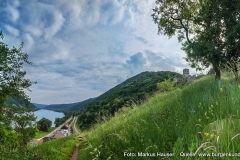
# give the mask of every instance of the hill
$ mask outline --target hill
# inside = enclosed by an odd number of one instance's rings
[[[239,113],[240,99],[240,83],[233,80],[232,74],[224,73],[221,81],[215,81],[213,76],[204,77],[193,82],[185,86],[181,89],[177,88],[170,92],[161,93],[157,92],[143,104],[132,107],[124,107],[116,113],[114,117],[102,124],[98,124],[90,130],[84,131],[79,135],[69,139],[74,140],[78,139],[81,147],[79,151],[78,159],[127,159],[164,159],[166,158],[179,160],[180,159],[220,159],[224,157],[224,159],[238,159],[240,147],[239,145],[240,141],[239,135],[240,131],[240,117]],[[29,153],[23,156],[34,156],[35,159],[42,159],[47,156],[50,159],[64,159],[58,155],[65,153],[63,156],[70,155],[63,151],[70,150],[70,146],[67,149],[65,145],[55,145],[62,143],[62,139],[58,139],[44,144],[44,146],[40,145],[36,147],[30,148]],[[53,152],[46,153],[52,146],[59,147]],[[74,144],[70,145],[74,147]]]
[[[44,109],[56,111],[61,112],[70,112],[72,113],[76,111],[76,110],[79,111],[81,110],[81,107],[94,100],[96,98],[90,98],[81,102],[72,103],[66,104],[52,104],[48,105],[44,104],[31,103],[34,105],[38,108],[40,109]]]
[[[43,104],[31,103],[34,105],[39,109],[42,109],[46,106],[48,105]]]
[[[6,102],[6,106],[4,107],[9,108],[11,108],[12,105],[20,107],[26,107],[25,104],[27,104],[23,98],[15,97],[11,97],[7,99]],[[31,109],[31,110],[35,111],[39,109],[34,105],[35,104],[30,103],[29,106]]]
[[[157,87],[157,83],[161,82],[168,78],[173,77],[180,76],[180,74],[174,72],[166,71],[161,71],[157,72],[143,72],[133,77],[128,79],[122,83],[118,85],[101,95],[92,101],[82,106],[80,111],[76,106],[71,111],[79,112],[80,114],[78,121],[79,125],[81,129],[86,129],[97,123],[102,121],[108,117],[114,115],[114,113],[118,111],[121,107],[126,106],[130,106],[141,103],[145,101],[147,97],[151,96],[154,92],[158,90]]]
[[[63,112],[72,107],[77,105],[79,102],[75,102],[77,103],[62,104],[56,104],[46,105],[43,109],[51,110],[59,112]]]
[[[72,113],[77,112],[78,113],[84,110],[84,107],[89,103],[95,100],[97,98],[90,98],[88,99],[78,103],[75,105],[67,109],[67,111],[71,112]]]
[[[204,77],[186,86],[182,89],[176,89],[171,92],[157,94],[151,98],[145,103],[137,107],[121,109],[111,120],[103,124],[99,124],[90,130],[82,133],[83,139],[80,144],[81,148],[78,159],[93,159],[99,157],[102,159],[125,159],[126,157],[132,159],[160,159],[164,158],[177,159],[208,159],[208,157],[219,159],[221,156],[225,159],[238,159],[236,152],[240,151],[240,140],[239,136],[240,128],[240,117],[239,113],[240,99],[240,83],[233,81],[234,77],[230,74],[224,73],[222,81],[215,81],[213,76]],[[231,153],[232,156],[221,154],[218,153]]]

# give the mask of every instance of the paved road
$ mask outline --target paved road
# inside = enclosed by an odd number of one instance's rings
[[[76,124],[78,117],[75,117],[74,121],[75,119],[73,127],[75,133],[78,134],[79,134],[79,132],[76,127]]]

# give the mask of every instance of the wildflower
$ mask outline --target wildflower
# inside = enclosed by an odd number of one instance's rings
[[[210,138],[212,138],[216,135],[213,133],[212,133],[210,134]]]
[[[205,132],[204,134],[207,138],[209,134],[209,133]]]
[[[221,87],[220,89],[221,93],[223,90]]]
[[[199,103],[198,108],[202,107],[201,106],[201,103]]]

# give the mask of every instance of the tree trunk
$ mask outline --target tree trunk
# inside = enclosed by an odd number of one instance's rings
[[[215,67],[215,80],[220,80],[221,79],[221,75],[220,71],[218,67]]]
[[[238,81],[238,69],[236,64],[235,63],[232,70],[235,77],[235,80]]]

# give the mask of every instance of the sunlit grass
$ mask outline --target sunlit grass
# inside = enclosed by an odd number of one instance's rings
[[[83,138],[81,144],[82,148],[78,159],[124,159],[124,153],[132,153],[136,155],[128,158],[133,159],[142,159],[137,156],[138,152],[151,153],[155,153],[159,152],[166,153],[175,153],[173,159],[192,159],[192,157],[180,157],[181,153],[194,153],[198,154],[205,153],[232,153],[239,152],[240,148],[239,144],[240,140],[240,117],[239,113],[240,101],[240,84],[228,78],[230,73],[226,73],[229,75],[223,75],[222,81],[215,81],[213,77],[205,77],[196,81],[182,89],[177,89],[171,92],[157,94],[144,104],[138,107],[129,108],[125,108],[109,121],[103,124],[99,124],[89,131],[82,133]],[[152,159],[152,157],[146,157],[143,159]],[[233,159],[233,157],[225,157],[226,160],[228,158]]]
[[[66,136],[68,137],[64,137],[49,141],[33,147],[29,147],[27,152],[26,153],[26,154],[23,158],[21,155],[21,159],[27,160],[31,159],[38,160],[63,160],[70,159],[71,156],[75,148],[76,144],[79,140],[79,138],[75,136]]]

